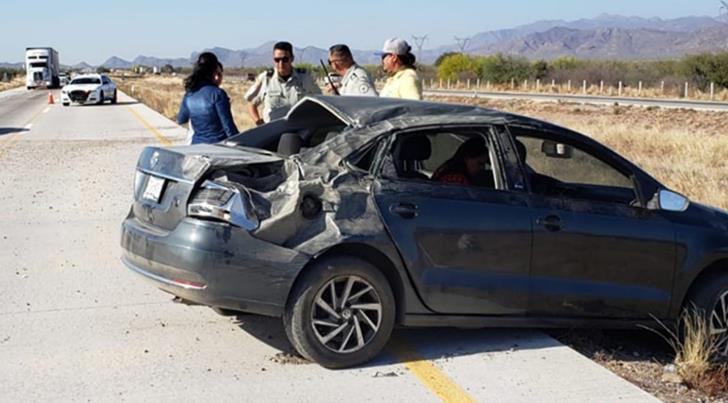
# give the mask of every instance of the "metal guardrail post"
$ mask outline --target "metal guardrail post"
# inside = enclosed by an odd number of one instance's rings
[[[713,101],[714,99],[715,92],[714,89],[714,84],[715,83],[711,82],[710,87],[710,100]]]

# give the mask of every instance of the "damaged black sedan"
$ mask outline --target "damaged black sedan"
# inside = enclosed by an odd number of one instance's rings
[[[301,100],[285,118],[253,129],[220,144],[144,149],[137,165],[133,206],[122,227],[123,263],[172,295],[225,312],[243,312],[282,317],[290,343],[304,356],[329,368],[351,367],[375,357],[385,345],[394,326],[460,326],[537,327],[570,326],[628,327],[658,319],[672,321],[692,302],[705,311],[715,337],[723,337],[719,352],[728,356],[728,213],[695,203],[670,190],[636,166],[592,139],[557,126],[520,116],[475,107],[377,98],[314,97]]]

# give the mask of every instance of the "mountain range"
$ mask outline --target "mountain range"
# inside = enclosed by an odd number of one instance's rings
[[[423,50],[417,57],[422,63],[432,63],[444,52],[461,51],[476,55],[501,53],[525,57],[531,59],[552,59],[563,56],[573,56],[579,58],[632,60],[673,58],[695,53],[706,52],[728,51],[728,15],[720,17],[694,16],[671,19],[632,17],[604,14],[594,18],[569,21],[561,20],[545,20],[508,29],[486,31],[475,34],[466,41]],[[271,65],[272,40],[256,47],[239,50],[217,47],[202,50],[214,52],[225,67],[254,67]],[[198,56],[199,52],[193,52],[189,57],[171,58],[160,58],[152,56],[138,56],[131,61],[113,56],[100,65],[110,68],[129,68],[135,65],[189,67]],[[328,50],[312,46],[293,48],[297,61],[318,64],[320,59],[326,60]],[[375,64],[380,62],[374,50],[352,50],[355,58],[360,64]],[[22,63],[10,64],[0,62],[0,67],[22,67]],[[93,68],[84,62],[69,67],[77,68]]]

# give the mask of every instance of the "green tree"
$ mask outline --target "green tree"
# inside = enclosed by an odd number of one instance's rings
[[[495,83],[506,83],[512,80],[519,81],[530,78],[531,74],[531,63],[524,57],[517,57],[509,55],[504,55],[500,53],[482,58],[482,78]]]
[[[713,54],[706,53],[687,57],[682,62],[682,72],[701,89],[706,90],[712,82],[728,89],[728,53]]]
[[[450,56],[460,54],[460,52],[456,52],[452,51],[450,52],[446,52],[442,54],[438,57],[434,63],[435,67],[439,67],[444,60]]]
[[[438,67],[438,78],[445,80],[455,80],[461,78],[472,78],[480,76],[480,68],[476,58],[460,53],[456,53],[448,56],[443,59]]]
[[[96,68],[96,73],[100,74],[109,73],[110,71],[109,69],[104,66],[100,66]]]

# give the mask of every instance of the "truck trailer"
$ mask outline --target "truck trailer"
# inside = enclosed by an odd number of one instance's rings
[[[43,86],[50,88],[56,88],[60,86],[60,77],[59,79],[60,67],[58,53],[55,49],[48,47],[30,47],[26,49],[25,66],[26,64],[26,85],[27,89],[31,89]]]

